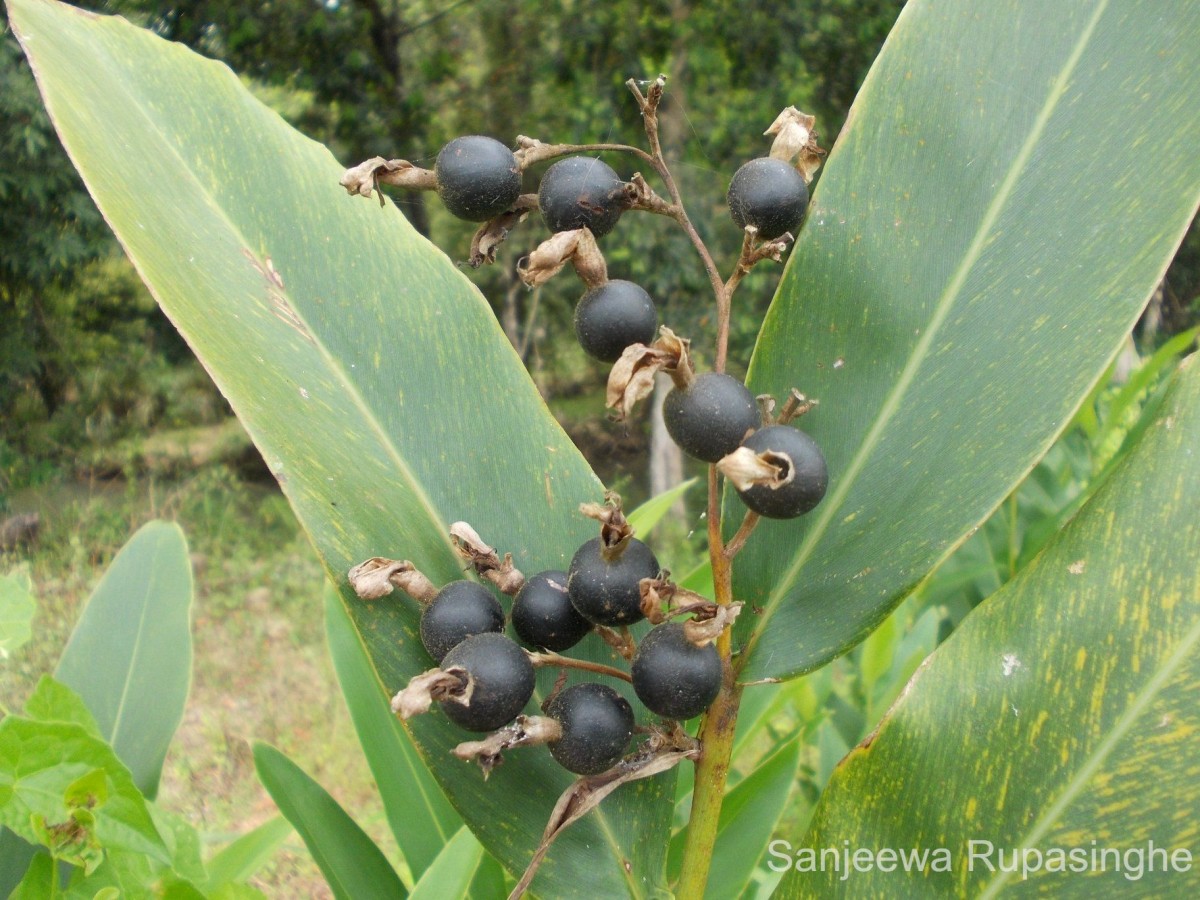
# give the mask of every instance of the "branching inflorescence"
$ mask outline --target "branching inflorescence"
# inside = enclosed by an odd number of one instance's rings
[[[642,114],[649,150],[619,144],[561,145],[518,136],[515,151],[490,137],[469,135],[445,145],[432,172],[402,160],[374,158],[346,171],[341,182],[349,193],[369,197],[383,184],[436,192],[453,215],[479,223],[467,262],[475,267],[494,262],[500,244],[536,209],[552,234],[518,263],[518,274],[529,287],[543,284],[570,264],[586,288],[575,313],[576,336],[589,356],[612,365],[605,395],[612,419],[624,419],[650,392],[660,370],[675,383],[663,406],[667,431],[685,453],[709,464],[707,518],[715,597],[695,595],[672,582],[649,547],[635,537],[615,493],[579,510],[599,524],[599,534],[575,550],[568,571],[545,571],[526,579],[507,554],[502,558],[465,522],[450,526],[451,539],[481,579],[512,599],[510,621],[524,648],[504,634],[506,619],[502,605],[486,586],[470,579],[435,587],[411,562],[374,557],[350,570],[349,581],[361,598],[377,599],[398,588],[421,606],[420,637],[436,667],[416,677],[394,697],[393,710],[404,719],[428,711],[436,703],[453,723],[488,737],[459,744],[454,753],[490,772],[510,750],[544,743],[556,761],[580,777],[560,800],[514,897],[524,892],[554,837],[624,782],[655,775],[688,758],[696,763],[695,791],[678,896],[701,896],[707,876],[740,696],[731,668],[731,627],[743,605],[732,597],[732,561],[762,517],[791,519],[819,504],[829,482],[824,459],[814,440],[789,423],[817,404],[794,389],[777,416],[773,397],[754,397],[742,382],[725,373],[732,297],[744,276],[761,260],[781,261],[808,208],[808,184],[821,159],[810,117],[789,106],[765,132],[775,137],[768,156],[748,162],[733,176],[727,198],[731,215],[745,235],[733,272],[725,280],[689,218],[659,142],[658,113],[666,79],[659,75],[644,91],[634,79],[627,82]],[[648,292],[632,282],[610,278],[599,242],[631,210],[670,217],[686,232],[710,278],[717,310],[714,371],[696,373],[688,341],[662,324]],[[661,722],[638,729],[630,701],[610,685],[587,681],[564,687],[568,668],[631,684],[634,695]],[[723,541],[719,504],[720,479],[727,478],[748,511],[729,543]],[[586,153],[625,153],[648,168],[666,192],[660,196],[639,173],[626,182],[608,165]],[[545,665],[563,670],[540,715],[522,714],[534,692],[534,669]],[[621,668],[562,656],[593,633],[609,646]],[[521,193],[522,175],[531,165],[552,160],[535,193]],[[698,739],[687,736],[679,722],[704,714]],[[636,642],[628,627],[645,619],[654,627]]]

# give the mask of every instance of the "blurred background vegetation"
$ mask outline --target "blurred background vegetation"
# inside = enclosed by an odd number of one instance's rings
[[[168,763],[162,796],[218,836],[261,820],[269,810],[249,763],[248,738],[272,740],[335,792],[385,847],[389,838],[323,650],[319,612],[322,573],[290,511],[227,405],[145,289],[92,204],[44,112],[32,75],[5,23],[0,45],[0,569],[27,568],[41,602],[36,639],[8,663],[0,704],[14,708],[52,662],[98,573],[133,530],[151,516],[175,517],[189,534],[197,567],[197,682],[182,733]],[[816,113],[823,146],[832,147],[860,83],[903,4],[897,0],[794,0],[762,3],[595,0],[288,0],[169,2],[114,0],[81,5],[122,16],[229,64],[261,100],[348,166],[375,155],[429,164],[443,143],[460,134],[485,133],[511,144],[519,133],[553,142],[642,142],[641,123],[624,81],[668,74],[661,131],[692,217],[725,271],[741,243],[724,207],[724,191],[737,165],[766,151],[763,130],[787,104]],[[1200,232],[1193,226],[1121,359],[1050,454],[987,524],[871,640],[832,667],[794,683],[774,710],[778,732],[803,728],[808,752],[798,798],[813,798],[837,760],[868,731],[918,663],[973,605],[1018,570],[1106,472],[1172,363],[1193,345],[1200,314]],[[540,240],[533,220],[513,233],[494,267],[471,272],[555,413],[606,482],[638,501],[648,495],[649,421],[615,426],[602,415],[604,373],[577,348],[570,319],[581,288],[568,276],[530,293],[514,277],[515,262]],[[630,216],[605,248],[611,275],[641,282],[659,303],[660,318],[691,338],[704,367],[712,331],[708,282],[684,235],[656,216]],[[779,271],[758,266],[739,293],[732,329],[731,370],[742,375]],[[411,223],[455,259],[466,258],[472,227],[447,215],[431,195],[392,195]],[[701,559],[694,537],[701,498],[695,491],[689,516],[658,532],[660,556],[684,573]],[[266,882],[287,894],[320,892],[321,883],[302,853],[279,861]],[[608,159],[624,177],[633,173],[627,158]],[[802,827],[806,806],[798,800],[792,829]]]

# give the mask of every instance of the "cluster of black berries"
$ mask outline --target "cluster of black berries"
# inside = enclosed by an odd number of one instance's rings
[[[823,498],[829,477],[821,450],[807,434],[787,424],[763,423],[755,399],[742,382],[724,373],[711,372],[683,380],[665,399],[664,416],[669,435],[690,457],[716,464],[740,448],[773,461],[771,469],[760,467],[745,479],[732,478],[739,495],[750,510],[768,518],[793,518],[811,510]],[[465,136],[449,142],[436,157],[437,189],[449,211],[471,221],[493,218],[516,204],[522,182],[516,155],[497,140],[482,136]],[[545,225],[554,233],[586,228],[597,238],[611,231],[628,205],[628,187],[611,167],[596,159],[572,156],[551,165],[540,182],[537,201]],[[636,283],[605,278],[582,295],[573,319],[579,343],[589,355],[604,362],[617,362],[630,346],[651,344],[657,328],[657,312],[651,296]],[[780,159],[765,157],[746,162],[734,175],[726,197],[733,221],[762,239],[776,240],[797,230],[809,203],[806,182],[796,167]]]
[[[394,705],[399,713],[424,711],[435,701],[452,721],[470,732],[491,732],[519,722],[520,741],[507,736],[503,747],[545,742],[556,760],[571,772],[589,776],[609,769],[628,753],[636,725],[633,708],[621,694],[604,684],[586,681],[554,692],[542,707],[547,719],[537,719],[537,739],[530,740],[522,712],[534,693],[536,665],[588,668],[630,680],[635,694],[650,712],[669,720],[687,720],[705,711],[721,689],[722,667],[711,628],[689,631],[689,622],[673,621],[662,613],[661,600],[679,590],[666,578],[652,550],[633,535],[614,494],[605,506],[587,505],[583,511],[602,521],[601,535],[579,546],[567,571],[546,571],[525,579],[506,556],[504,562],[467,527],[470,539],[458,546],[481,574],[513,596],[510,623],[526,649],[504,634],[507,616],[491,589],[473,580],[454,581],[437,590],[409,563],[375,559],[351,570],[350,581],[364,598],[380,596],[380,578],[403,589],[423,604],[419,629],[422,644],[438,667],[413,680]],[[630,662],[630,672],[559,657],[598,628]],[[641,621],[649,614],[657,624],[635,645],[625,626]]]
[[[373,599],[399,586],[423,603],[420,639],[438,667],[416,678],[392,703],[401,716],[425,711],[436,701],[452,721],[472,732],[497,732],[487,740],[459,745],[465,758],[498,760],[500,749],[543,742],[566,769],[585,776],[608,770],[628,753],[635,729],[634,710],[620,693],[600,683],[559,684],[543,705],[544,718],[521,715],[534,692],[536,665],[574,666],[629,680],[638,699],[652,712],[668,720],[685,720],[705,712],[720,692],[724,667],[713,641],[736,617],[740,604],[716,605],[669,582],[649,546],[635,538],[611,496],[607,505],[583,509],[602,523],[601,535],[578,547],[567,571],[545,571],[527,580],[462,522],[451,530],[478,573],[513,598],[510,618],[490,589],[464,579],[436,589],[409,564],[376,558],[350,572],[360,596]],[[494,247],[535,207],[553,236],[522,260],[517,269],[527,285],[541,284],[570,262],[587,287],[575,310],[574,329],[586,354],[612,365],[607,400],[619,419],[651,389],[653,370],[669,373],[675,385],[663,405],[666,430],[686,454],[718,467],[754,516],[793,518],[814,509],[826,491],[828,476],[824,457],[813,440],[788,422],[813,404],[796,392],[777,419],[770,397],[755,398],[741,381],[721,372],[694,373],[686,341],[659,324],[654,302],[643,288],[626,280],[610,280],[596,241],[613,230],[624,211],[637,208],[674,216],[690,229],[681,207],[655,196],[638,174],[627,184],[607,164],[585,155],[563,158],[546,169],[535,195],[522,195],[522,171],[532,163],[584,149],[553,147],[521,137],[516,153],[490,137],[470,134],[442,147],[432,173],[402,161],[371,160],[342,178],[348,191],[368,195],[379,181],[436,190],[451,214],[482,225],[472,244],[472,265],[494,260]],[[803,219],[808,203],[807,180],[819,154],[808,117],[789,107],[766,132],[777,135],[770,156],[748,161],[733,177],[726,197],[732,219],[746,234],[738,273],[767,257],[778,260]],[[559,656],[596,631],[631,663],[628,673]],[[662,89],[661,78],[649,102],[634,88],[649,124]],[[626,627],[646,618],[655,626],[635,645]],[[508,619],[529,651],[504,634]]]
[[[438,153],[435,169],[438,193],[449,212],[464,220],[480,222],[496,218],[515,206],[520,196],[521,170],[515,153],[499,142],[487,136],[473,135],[453,139]],[[610,232],[629,205],[628,187],[611,167],[598,159],[576,156],[557,161],[542,175],[537,194],[537,204],[546,227],[554,234],[586,228],[596,239]],[[613,363],[630,344],[651,342],[657,327],[657,310],[649,294],[637,284],[623,280],[606,279],[587,290],[576,306],[575,328],[581,346],[592,358]]]

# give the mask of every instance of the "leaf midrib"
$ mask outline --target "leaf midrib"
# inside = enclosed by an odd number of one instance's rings
[[[150,607],[150,598],[159,578],[157,564],[162,548],[162,543],[156,539],[149,566],[150,577],[144,584],[141,596],[141,609],[132,649],[124,674],[124,683],[114,716],[112,732],[109,736],[109,742],[115,749],[123,722],[126,704],[133,680],[132,676],[139,657],[143,635],[146,629],[147,614]]]
[[[907,391],[927,357],[935,339],[957,301],[969,275],[985,249],[993,227],[1005,209],[1036,146],[1066,90],[1068,80],[1076,68],[1109,1],[1101,0],[1080,35],[1072,52],[1061,68],[1029,133],[1013,160],[995,196],[989,205],[961,262],[939,298],[930,319],[899,377],[886,398],[879,414],[832,492],[821,505],[818,519],[807,533],[788,567],[770,594],[754,631],[749,638],[740,656],[737,672],[744,670],[760,637],[798,578],[801,571],[829,529],[891,420],[898,411]]]

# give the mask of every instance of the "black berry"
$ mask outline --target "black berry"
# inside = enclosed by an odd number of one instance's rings
[[[580,616],[571,603],[567,593],[568,576],[566,572],[553,570],[540,573],[528,579],[514,601],[512,609],[512,625],[519,637],[529,645],[556,652],[567,650],[579,642],[592,628],[592,624]]]
[[[512,207],[521,192],[521,173],[513,152],[500,142],[486,136],[472,135],[457,138],[446,144],[438,154],[435,166],[439,195],[447,209],[455,216],[470,221],[485,221],[499,215]]]
[[[598,238],[612,230],[623,211],[624,184],[613,169],[600,160],[584,157],[570,157],[554,164],[545,172],[540,183],[538,197],[542,217],[547,227],[554,233],[586,227]]]
[[[466,638],[445,656],[441,666],[443,670],[460,667],[467,671],[475,684],[467,706],[453,700],[441,701],[442,709],[453,722],[470,731],[483,732],[495,730],[511,722],[522,710],[533,694],[535,683],[534,669],[525,651],[503,634],[485,633]]]
[[[503,608],[489,590],[476,582],[462,580],[448,583],[423,610],[420,621],[420,635],[422,643],[434,661],[440,663],[449,651],[468,636],[490,632],[501,632],[505,626]]]
[[[740,229],[750,225],[757,226],[759,238],[774,239],[789,231],[794,235],[802,221],[809,199],[807,185],[798,171],[786,162],[768,157],[751,160],[738,169],[731,182],[726,199],[733,219]]]
[[[622,280],[611,280],[586,292],[577,304],[574,320],[577,337],[584,351],[594,358],[606,362],[615,362],[629,345],[636,343],[648,344],[653,340],[657,327],[657,314],[655,306],[649,294],[637,284]]]
[[[782,477],[791,479],[777,489],[767,485],[754,485],[738,494],[749,509],[765,517],[779,519],[793,518],[812,510],[824,497],[828,484],[828,472],[826,462],[818,445],[805,433],[788,425],[775,425],[759,429],[744,441],[743,445],[758,454],[770,452],[772,461],[785,463],[787,468]]]
[[[670,622],[655,627],[641,640],[632,664],[632,681],[635,692],[648,709],[663,717],[681,720],[689,719],[705,711],[719,693],[722,679],[722,664],[714,644],[698,647],[688,641],[682,623]]]
[[[660,570],[658,562],[648,545],[632,537],[621,554],[611,561],[604,558],[599,537],[583,544],[575,554],[569,567],[568,590],[571,602],[582,617],[595,624],[614,626],[631,624],[644,618],[640,608],[641,601],[639,583],[641,579],[658,577]]]
[[[631,740],[635,720],[631,705],[618,693],[608,686],[595,683],[580,683],[565,689],[548,704],[545,713],[561,723],[562,737],[548,746],[556,761],[570,772],[582,775],[593,775],[610,769],[625,755]]]
[[[708,462],[716,462],[737,448],[749,432],[760,425],[760,416],[754,398],[744,384],[727,374],[711,372],[698,375],[686,389],[673,388],[664,400],[663,413],[667,431],[684,452],[695,458]]]

